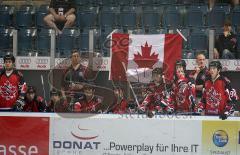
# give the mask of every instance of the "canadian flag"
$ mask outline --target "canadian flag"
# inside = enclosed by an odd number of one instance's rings
[[[134,35],[128,34],[114,33],[112,35],[111,48],[111,59],[110,80],[117,81],[126,81],[148,83],[151,79],[151,72],[154,68],[159,67],[163,67],[165,75],[168,79],[172,79],[174,70],[175,61],[181,59],[182,47],[182,37],[177,34],[165,34],[143,35]]]

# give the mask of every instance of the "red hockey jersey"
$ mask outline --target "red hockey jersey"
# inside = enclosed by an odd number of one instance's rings
[[[21,73],[15,70],[8,76],[7,77],[6,72],[7,71],[3,70],[0,75],[0,108],[7,108],[12,109],[16,101],[19,97],[20,94],[23,98],[26,91],[26,84],[23,79],[23,77]]]
[[[94,112],[94,113],[98,112],[100,105],[102,101],[102,99],[98,98],[100,97],[94,96],[91,100],[87,101],[85,97],[84,97],[77,102],[75,103],[73,108],[74,112],[92,113]]]
[[[205,110],[205,114],[208,115],[218,115],[222,114],[226,112],[230,112],[231,113],[233,109],[233,107],[231,104],[232,101],[234,101],[238,100],[238,97],[235,89],[232,88],[230,82],[226,77],[220,76],[214,81],[213,83],[211,79],[207,79],[205,82],[204,87],[204,91],[202,99],[198,106],[198,110],[199,109]]]

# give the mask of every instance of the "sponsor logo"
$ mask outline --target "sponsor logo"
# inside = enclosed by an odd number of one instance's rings
[[[234,70],[239,71],[240,71],[240,66],[237,66],[239,67],[235,67],[237,68]]]
[[[230,61],[228,60],[221,60],[222,67],[223,66],[229,66],[230,65]]]
[[[5,145],[0,145],[0,154],[3,155],[7,155],[8,153],[12,154],[16,154],[31,155],[37,154],[39,153],[38,148],[37,146],[31,145],[32,146],[18,145],[20,146],[12,145],[7,146]]]
[[[228,143],[229,137],[228,139],[228,134],[223,130],[217,130],[219,131],[215,131],[212,138],[214,144],[218,147],[223,147]]]
[[[21,64],[30,64],[31,62],[31,58],[20,58],[19,60],[18,58],[18,63]]]
[[[21,58],[19,59],[18,60],[18,61],[20,68],[29,68],[31,63],[31,58]]]
[[[240,66],[240,60],[234,60],[234,65],[236,66]]]
[[[47,64],[48,63],[48,59],[36,59],[35,63],[38,64]]]
[[[92,135],[92,133],[90,129],[88,129],[80,128],[78,125],[78,129],[76,133],[76,131],[71,131],[71,133],[72,137],[73,137],[79,141],[73,140],[57,140],[53,141],[53,148],[56,149],[62,149],[60,150],[64,152],[64,150],[73,150],[71,151],[78,150],[98,150],[101,143],[95,139],[99,137],[99,135]],[[88,135],[87,136],[84,134],[88,133]],[[89,134],[90,132],[90,136]]]

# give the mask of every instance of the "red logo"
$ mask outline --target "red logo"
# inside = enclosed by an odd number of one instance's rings
[[[6,155],[25,154],[31,154],[48,155],[49,153],[49,118],[44,117],[38,118],[40,117],[0,117],[0,124],[1,128],[0,137],[0,154]]]
[[[73,136],[78,139],[83,140],[90,140],[94,139],[98,137],[98,135],[94,136],[83,136],[85,137],[81,136],[80,136],[72,132],[71,131],[72,136]],[[91,129],[86,129],[80,128],[78,125],[78,129],[82,132],[90,130]]]
[[[12,85],[9,81],[7,81],[2,85],[4,86],[0,86],[0,93],[3,98],[8,101],[9,100],[14,99],[12,98],[16,98],[17,92],[17,86]]]
[[[141,45],[142,55],[138,52],[137,54],[134,54],[134,60],[136,64],[137,62],[138,68],[153,68],[153,65],[159,60],[158,57],[158,53],[157,55],[154,51],[151,55],[151,52],[152,46],[148,46],[148,45],[147,41],[144,47],[142,46]]]

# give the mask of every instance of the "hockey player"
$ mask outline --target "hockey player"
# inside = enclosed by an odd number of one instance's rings
[[[95,90],[93,86],[89,85],[84,85],[83,91],[84,95],[81,97],[79,99],[76,103],[75,102],[73,106],[73,110],[74,112],[91,113],[97,113],[100,111],[100,107],[102,102],[102,99],[99,97],[94,95]]]
[[[119,114],[123,114],[128,112],[128,106],[129,108],[128,101],[125,99],[122,88],[119,86],[114,87],[114,90],[113,90],[115,98],[114,99],[113,104],[109,107],[108,112],[108,113]]]
[[[152,81],[148,85],[148,92],[140,107],[140,108],[142,111],[151,112],[156,111],[154,112],[161,113],[173,113],[174,109],[173,105],[169,102],[171,102],[170,95],[170,85],[168,81],[167,84],[163,74],[163,69],[161,68],[155,68],[152,72]]]
[[[44,111],[46,107],[45,101],[44,100],[41,96],[37,96],[35,87],[31,86],[28,86],[27,89],[26,95],[24,100],[25,106],[24,104],[23,111],[26,112],[44,112]]]
[[[204,91],[202,99],[200,103],[197,108],[198,111],[201,112],[205,113],[205,115],[219,115],[221,119],[226,119],[232,112],[233,114],[233,105],[238,99],[237,93],[236,93],[235,89],[232,88],[229,80],[225,77],[221,75],[220,74],[222,67],[221,63],[218,61],[212,61],[209,65],[210,78],[206,79],[205,83],[204,84]]]
[[[45,111],[48,112],[66,112],[68,111],[67,106],[68,108],[68,105],[66,97],[62,96],[62,93],[59,91],[55,89],[52,89],[50,92],[50,101],[47,106]]]
[[[195,103],[195,89],[194,80],[188,76],[188,75],[186,72],[186,62],[183,60],[178,60],[175,65],[175,69],[173,85],[173,93],[172,97],[174,101],[175,112],[178,113],[190,113],[194,111]]]
[[[14,68],[15,64],[15,58],[11,53],[7,53],[4,57],[4,68],[0,73],[0,111],[13,111],[13,110],[17,111],[21,111],[24,105],[24,98],[26,91],[26,83],[24,82],[23,75],[18,71]]]

